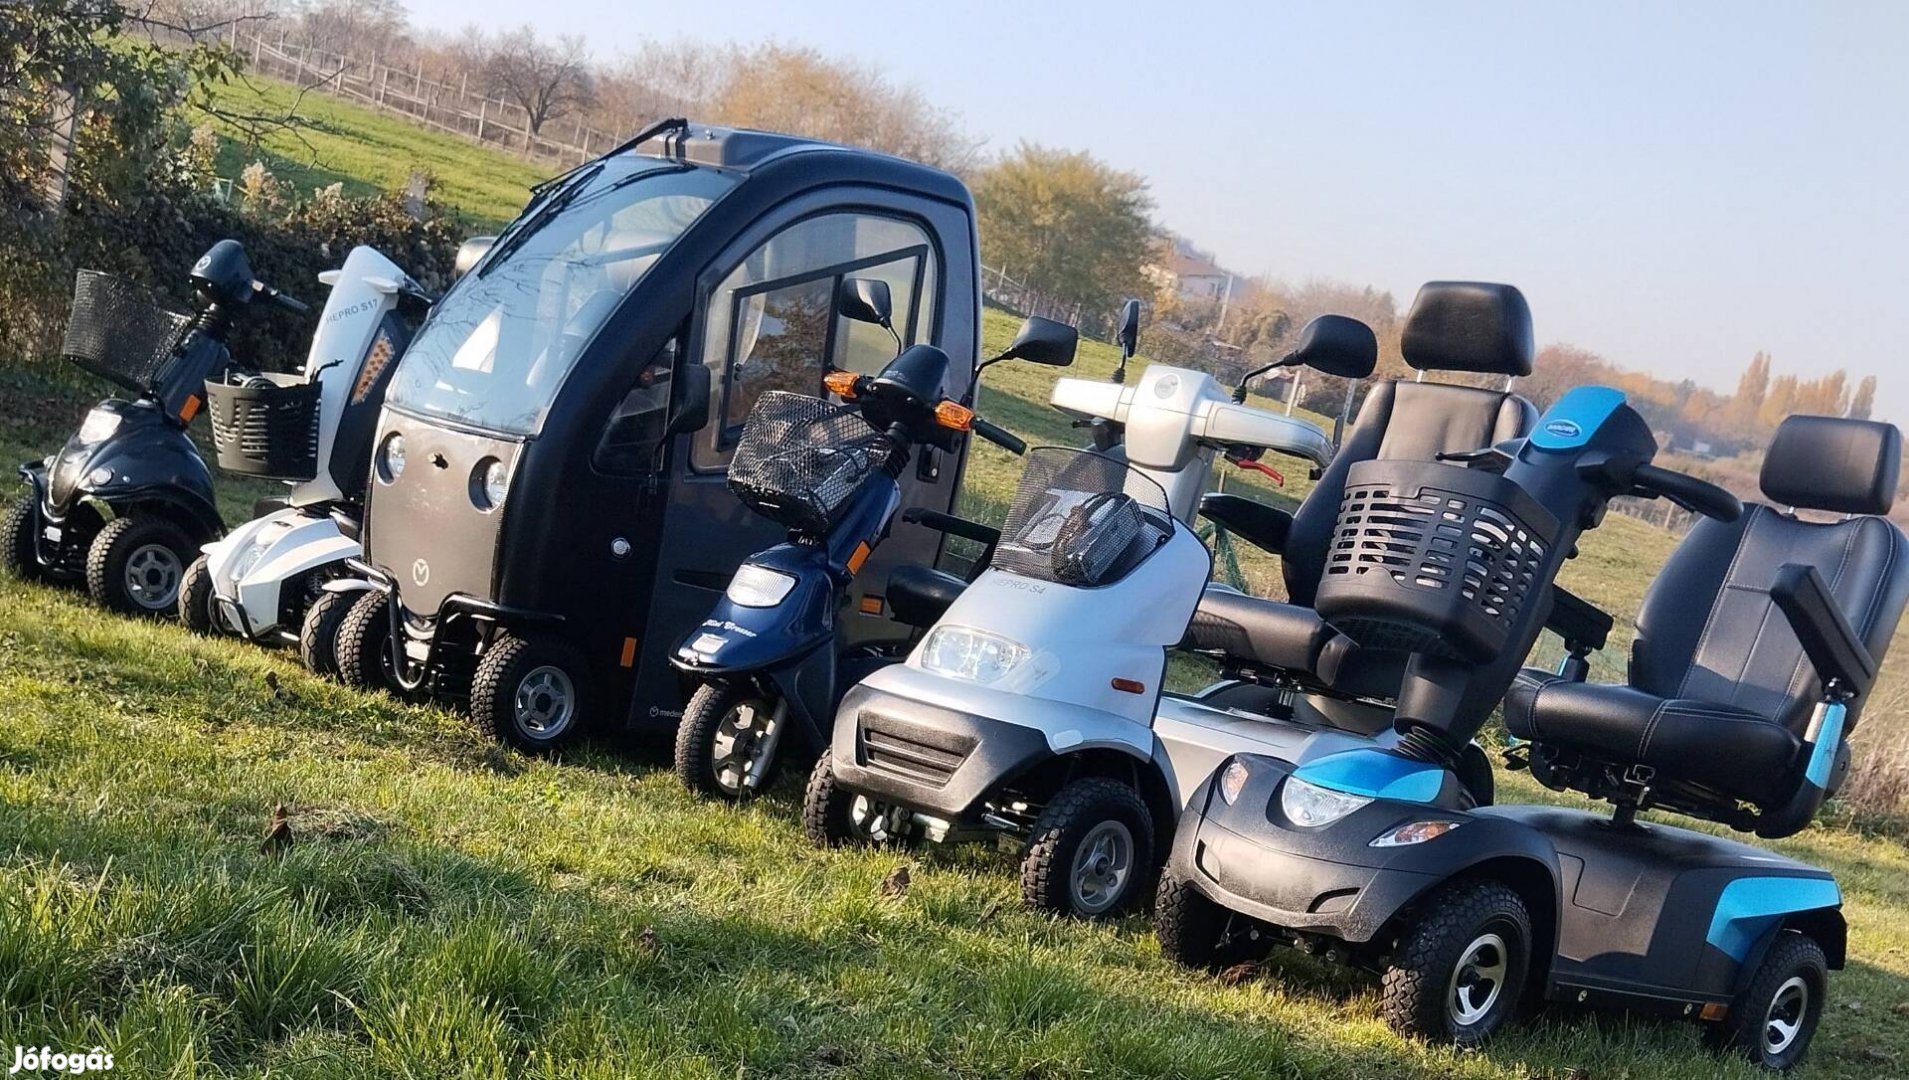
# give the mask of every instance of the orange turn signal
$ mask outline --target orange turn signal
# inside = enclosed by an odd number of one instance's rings
[[[1144,693],[1146,688],[1143,682],[1136,680],[1124,678],[1112,678],[1111,683],[1112,688],[1124,692],[1135,694]]]
[[[937,423],[941,426],[959,431],[971,431],[974,414],[973,410],[951,400],[944,400],[937,404],[934,412]]]
[[[843,370],[827,372],[823,380],[824,387],[830,392],[846,399],[856,398],[855,386],[859,376],[855,372]]]
[[[1723,1020],[1728,1016],[1729,1008],[1727,1004],[1713,1002],[1704,1004],[1700,1016],[1700,1020],[1713,1022]]]

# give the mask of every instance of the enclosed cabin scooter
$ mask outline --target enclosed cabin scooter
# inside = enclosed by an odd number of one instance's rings
[[[843,371],[825,375],[825,385],[847,403],[839,405],[794,393],[764,394],[754,405],[728,476],[728,484],[748,506],[789,529],[788,540],[743,562],[722,601],[677,650],[677,669],[698,683],[677,732],[674,769],[690,790],[737,800],[753,794],[771,779],[788,728],[810,758],[824,750],[841,692],[880,666],[900,661],[916,632],[930,626],[946,602],[933,591],[916,597],[908,583],[938,579],[892,573],[885,595],[867,598],[875,605],[886,604],[912,637],[845,647],[838,639],[838,612],[861,567],[887,537],[900,506],[901,480],[917,446],[955,452],[970,431],[1014,453],[1025,453],[1026,443],[974,413],[970,400],[949,401],[940,394],[951,364],[941,350],[920,345],[909,348],[874,377]],[[1058,367],[1072,363],[1078,335],[1072,327],[1031,317],[1009,348],[981,367],[1015,357]],[[889,299],[884,283],[850,279],[843,297],[842,313],[861,321],[886,324]],[[903,519],[989,544],[998,536],[979,523],[918,512]]]
[[[853,840],[995,838],[1022,842],[1022,894],[1035,908],[1090,917],[1116,914],[1146,894],[1183,796],[1175,764],[1152,728],[1170,649],[1180,642],[1211,571],[1211,555],[1190,526],[1217,457],[1255,459],[1266,449],[1291,454],[1322,467],[1331,459],[1331,439],[1314,424],[1244,406],[1206,373],[1155,364],[1133,386],[1060,379],[1050,402],[1117,442],[1120,454],[1046,447],[1032,451],[989,567],[959,596],[903,664],[881,669],[845,694],[829,750],[818,762],[805,795],[805,828],[818,845]],[[1371,373],[1378,351],[1372,331],[1354,320],[1327,315],[1307,326],[1299,360],[1354,379]]]
[[[256,303],[269,303],[297,314],[310,311],[306,305],[257,279],[238,241],[220,240],[190,269],[190,281],[200,309],[193,317],[174,312],[145,290],[110,274],[81,270],[62,353],[71,361],[129,391],[131,399],[109,398],[96,405],[58,453],[20,467],[31,491],[11,508],[0,531],[0,559],[19,577],[57,582],[84,582],[94,601],[110,610],[142,616],[172,616],[186,568],[201,546],[224,532],[209,471],[187,431],[205,404],[205,382],[235,365],[225,339],[236,320]]]
[[[1527,440],[1443,466],[1372,462],[1353,471],[1318,610],[1346,635],[1411,651],[1396,750],[1352,752],[1301,764],[1245,754],[1231,760],[1190,803],[1158,898],[1162,951],[1188,964],[1220,964],[1283,940],[1380,971],[1386,1020],[1402,1032],[1471,1046],[1488,1038],[1527,1002],[1542,999],[1632,1008],[1707,1022],[1709,1040],[1779,1069],[1800,1059],[1823,1008],[1827,969],[1843,965],[1846,933],[1837,886],[1826,872],[1729,839],[1635,819],[1637,810],[1660,806],[1775,837],[1803,828],[1847,766],[1845,735],[1909,594],[1903,535],[1879,516],[1811,524],[1654,465],[1651,431],[1616,390],[1588,387],[1568,393]],[[1615,495],[1663,496],[1702,514],[1644,600],[1628,686],[1588,685],[1582,650],[1567,658],[1561,674],[1518,671],[1545,618],[1545,584]],[[1859,515],[1880,514],[1892,500],[1902,445],[1893,426],[1801,416],[1783,424],[1767,458],[1762,486],[1774,500]],[[1468,807],[1449,768],[1454,742],[1479,729],[1505,691],[1506,728],[1529,742],[1513,752],[1543,783],[1613,801],[1614,815],[1539,806]]]
[[[917,446],[954,452],[970,430],[1019,455],[1026,443],[973,413],[974,380],[963,402],[941,397],[949,366],[947,354],[926,345],[908,348],[875,378],[844,371],[825,375],[825,385],[849,404],[836,406],[803,394],[767,394],[756,401],[728,475],[730,486],[747,505],[790,530],[786,542],[749,557],[712,613],[676,651],[677,669],[698,682],[677,732],[674,769],[690,790],[737,800],[755,793],[773,777],[784,732],[793,724],[810,756],[824,749],[841,691],[878,667],[901,660],[916,633],[931,624],[948,602],[938,577],[892,573],[884,596],[868,598],[861,611],[885,604],[912,636],[845,648],[838,639],[838,613],[860,567],[887,537],[900,506],[901,480]],[[1071,364],[1078,337],[1073,327],[1031,317],[1009,348],[980,367],[1015,358],[1057,366]],[[889,293],[882,281],[846,281],[841,313],[854,320],[889,325]],[[991,545],[999,534],[980,524],[917,508],[903,520]],[[932,583],[920,597],[909,589],[917,580]]]
[[[353,248],[340,269],[319,275],[331,290],[304,366],[297,372],[208,381],[206,389],[218,466],[226,472],[285,481],[289,488],[272,510],[208,545],[186,570],[178,601],[179,620],[194,631],[234,633],[260,643],[301,643],[304,663],[320,675],[336,673],[332,652],[338,621],[354,597],[350,592],[325,592],[323,586],[348,574],[346,560],[360,555],[358,540],[374,427],[389,379],[431,297],[391,261],[370,247]]]
[[[883,280],[893,295],[892,325],[904,344],[932,343],[958,359],[944,392],[960,400],[979,354],[979,273],[972,198],[955,176],[896,158],[798,138],[671,121],[543,186],[472,271],[456,281],[434,308],[395,372],[375,436],[360,571],[372,585],[342,618],[335,650],[342,680],[468,707],[478,728],[526,751],[553,751],[599,720],[604,731],[673,733],[684,705],[682,681],[669,663],[678,643],[709,614],[745,558],[782,540],[785,531],[737,501],[724,478],[754,401],[771,389],[822,397],[827,369],[878,373],[896,353],[885,329],[839,316],[835,304],[844,278]],[[962,459],[927,447],[902,479],[903,505],[951,511]],[[934,562],[942,539],[922,529],[895,535],[858,575],[879,584],[892,564]],[[854,643],[905,632],[885,616],[850,614],[844,633]]]

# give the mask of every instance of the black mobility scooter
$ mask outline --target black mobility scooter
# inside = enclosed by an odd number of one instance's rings
[[[6,516],[0,557],[19,577],[84,584],[96,602],[109,609],[134,615],[173,615],[185,571],[203,545],[223,534],[210,473],[186,431],[204,406],[206,379],[223,375],[235,363],[224,340],[235,319],[261,301],[301,314],[309,307],[256,279],[239,242],[227,240],[215,244],[189,271],[199,310],[195,317],[173,312],[143,289],[113,275],[81,270],[63,350],[68,360],[128,391],[130,399],[110,398],[97,404],[58,453],[19,468],[31,490]]]
[[[1635,818],[1639,808],[1674,809],[1775,838],[1801,829],[1840,780],[1848,758],[1844,737],[1909,595],[1902,534],[1873,515],[1820,525],[1738,500],[1711,485],[1649,465],[1655,448],[1646,425],[1615,390],[1584,387],[1565,396],[1527,440],[1467,456],[1469,467],[1373,463],[1353,468],[1317,609],[1345,635],[1411,652],[1397,712],[1403,738],[1395,751],[1354,751],[1300,764],[1242,754],[1230,760],[1190,802],[1159,897],[1159,934],[1166,953],[1188,964],[1212,964],[1272,941],[1288,941],[1382,971],[1386,1019],[1400,1031],[1470,1045],[1487,1038],[1527,1001],[1549,999],[1651,1010],[1708,1022],[1711,1040],[1777,1069],[1799,1060],[1822,1013],[1827,969],[1842,966],[1846,936],[1839,889],[1828,873],[1738,842]],[[1556,674],[1517,671],[1543,621],[1556,567],[1613,495],[1662,495],[1704,514],[1646,598],[1628,686],[1587,685],[1581,649]],[[1866,516],[1886,510],[1895,486],[1901,439],[1890,425],[1811,417],[1787,420],[1771,448],[1762,486],[1775,501]],[[1450,770],[1455,746],[1478,729],[1506,690],[1506,726],[1524,740],[1513,760],[1552,788],[1578,790],[1615,803],[1613,816],[1541,806],[1473,807]]]
[[[686,691],[669,661],[675,645],[710,612],[745,556],[777,543],[784,531],[735,500],[724,476],[753,403],[768,390],[821,396],[828,368],[875,374],[896,352],[887,329],[837,314],[841,280],[884,281],[903,344],[934,343],[957,359],[943,392],[959,400],[971,382],[979,344],[978,261],[972,198],[952,175],[886,156],[779,135],[685,124],[675,121],[543,187],[479,263],[444,295],[398,366],[376,436],[361,568],[370,587],[341,622],[336,652],[341,678],[468,705],[478,726],[528,751],[557,748],[589,722],[668,733],[677,725]],[[928,448],[902,480],[905,505],[951,510],[960,459]],[[934,563],[942,537],[916,529],[884,546],[860,577],[880,584],[894,563]],[[852,619],[851,637],[906,633],[886,616]]]

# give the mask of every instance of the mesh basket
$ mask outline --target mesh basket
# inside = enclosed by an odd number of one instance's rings
[[[991,565],[1019,575],[1075,586],[1098,586],[1120,580],[1170,536],[1172,527],[1164,493],[1154,481],[1130,469],[1120,460],[1095,452],[1051,447],[1031,451]]]
[[[193,320],[164,306],[151,292],[122,278],[98,271],[82,270],[77,273],[73,303],[61,352],[67,359],[86,370],[135,392],[151,392],[157,387]]]
[[[886,465],[892,452],[888,440],[865,420],[856,406],[835,404],[813,396],[777,391],[764,392],[752,406],[728,472],[728,486],[749,508],[793,530],[814,533],[828,532],[862,484]]]
[[[1342,633],[1368,648],[1417,652],[1472,663],[1487,661],[1502,652],[1535,593],[1549,586],[1544,567],[1559,528],[1552,515],[1513,482],[1495,474],[1437,463],[1373,460],[1352,465],[1314,606]]]
[[[299,376],[271,374],[249,378],[243,384],[208,381],[205,385],[217,462],[221,469],[232,473],[292,481],[306,481],[316,476],[320,433],[320,383],[307,381]]]

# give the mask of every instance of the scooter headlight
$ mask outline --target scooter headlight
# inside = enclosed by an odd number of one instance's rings
[[[94,445],[112,436],[121,424],[122,417],[118,413],[96,408],[88,413],[78,432],[78,439],[84,445]]]
[[[1289,776],[1283,784],[1280,797],[1282,812],[1295,825],[1308,828],[1330,825],[1372,802],[1371,798],[1331,790],[1305,781],[1296,776]]]
[[[725,593],[729,601],[741,606],[755,608],[767,608],[776,606],[789,595],[798,582],[795,576],[757,565],[745,563],[739,567]]]
[[[1390,848],[1416,845],[1439,837],[1459,827],[1464,821],[1444,819],[1415,821],[1394,828],[1370,841],[1369,846],[1373,848]]]
[[[1250,770],[1242,763],[1236,759],[1229,762],[1220,775],[1219,793],[1227,805],[1234,805],[1250,776]]]
[[[405,465],[405,441],[400,433],[393,432],[386,437],[379,450],[377,461],[377,468],[380,478],[386,483],[395,482],[403,472]]]
[[[1027,646],[1007,638],[965,626],[943,625],[932,630],[921,646],[921,666],[927,670],[946,676],[988,685],[1001,681],[1029,658],[1030,652]]]
[[[471,500],[479,510],[489,512],[501,505],[507,494],[509,475],[507,466],[500,460],[486,457],[474,470],[471,479]]]

